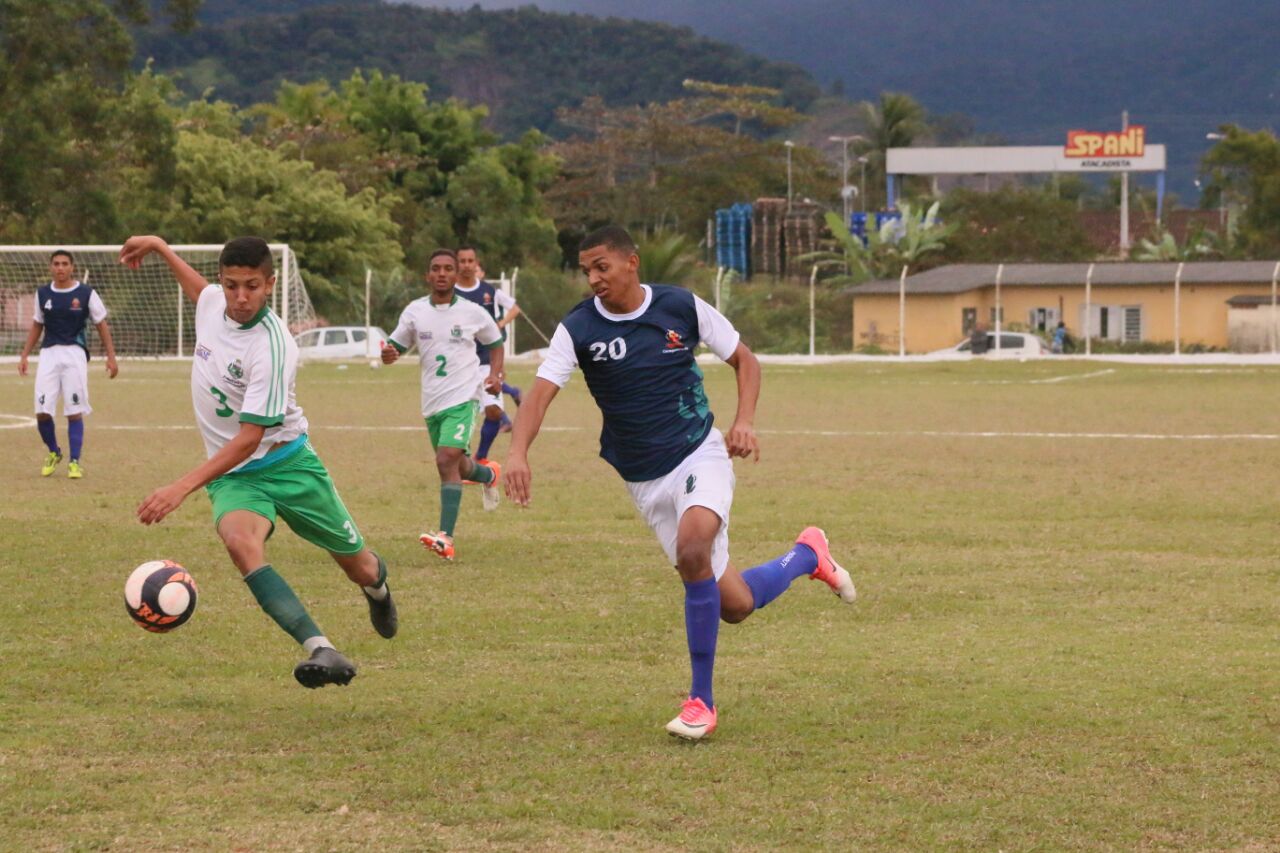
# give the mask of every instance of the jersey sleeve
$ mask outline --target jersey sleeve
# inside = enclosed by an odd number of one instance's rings
[[[104,303],[96,290],[92,290],[90,295],[88,308],[91,322],[96,325],[102,322],[106,319],[108,313]]]
[[[578,365],[576,354],[571,335],[563,324],[559,324],[549,344],[547,355],[537,372],[536,376],[551,382],[559,387],[565,387],[572,375],[573,371]]]
[[[41,305],[39,292],[37,292],[33,314],[33,322],[43,325],[45,321],[43,309],[42,305]]]
[[[495,288],[495,303],[504,313],[515,307],[517,303],[515,299],[503,290]]]
[[[411,313],[411,307],[407,305],[401,314],[396,327],[388,341],[401,355],[407,352],[412,346],[414,341],[415,329]]]
[[[244,402],[238,418],[241,423],[251,423],[266,427],[274,427],[283,423],[289,394],[289,358],[282,331],[279,325],[269,320],[263,323],[268,332],[265,340],[254,349],[245,370],[247,383],[244,393]]]
[[[721,360],[726,360],[732,356],[740,340],[740,335],[727,318],[713,307],[697,296],[694,296],[697,315],[699,339]]]
[[[504,333],[499,329],[491,316],[485,311],[477,306],[477,314],[483,318],[483,322],[476,334],[476,340],[489,349],[493,349],[501,345],[505,339]]]

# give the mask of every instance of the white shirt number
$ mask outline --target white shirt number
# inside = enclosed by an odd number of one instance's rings
[[[592,361],[597,362],[611,360],[620,360],[626,356],[626,346],[624,338],[618,337],[606,343],[602,342],[596,342],[588,345],[593,355]]]

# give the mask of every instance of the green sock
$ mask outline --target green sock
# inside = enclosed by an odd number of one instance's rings
[[[261,607],[279,626],[299,643],[305,646],[314,646],[319,644],[307,642],[318,638],[323,640],[323,635],[287,582],[268,563],[248,574],[244,579]]]
[[[470,473],[465,478],[481,484],[488,484],[492,482],[494,478],[492,469],[485,465],[474,463]]]
[[[461,483],[442,483],[441,488],[441,513],[440,530],[452,538],[459,513],[463,489]]]

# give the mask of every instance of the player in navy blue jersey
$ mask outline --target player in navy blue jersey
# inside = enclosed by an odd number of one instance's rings
[[[624,229],[611,225],[589,234],[580,244],[579,261],[594,294],[571,310],[555,331],[548,352],[516,420],[506,467],[508,497],[527,507],[532,477],[526,455],[551,402],[578,366],[602,415],[601,456],[621,474],[635,503],[679,573],[685,588],[685,622],[692,673],[690,695],[666,728],[670,734],[695,741],[712,733],[718,723],[711,682],[720,620],[737,623],[782,594],[802,574],[825,582],[845,603],[857,596],[848,572],[832,559],[825,533],[817,527],[805,527],[791,549],[774,560],[739,573],[729,562],[727,531],[735,481],[731,457],[759,459],[759,445],[753,425],[760,384],[760,364],[725,316],[683,288],[640,283],[637,247]],[[736,371],[738,409],[727,433],[715,429],[694,352],[702,343]]]
[[[39,288],[31,327],[20,356],[17,372],[24,377],[28,369],[28,357],[38,340],[41,346],[35,384],[35,407],[38,431],[48,451],[41,469],[42,476],[52,476],[63,456],[57,437],[54,419],[60,398],[68,424],[68,478],[82,479],[84,471],[80,461],[84,432],[84,416],[90,413],[87,366],[89,354],[86,333],[87,326],[91,321],[97,329],[106,353],[106,371],[111,379],[119,373],[105,306],[95,290],[74,277],[74,259],[68,251],[58,249],[50,257],[50,281]]]
[[[458,296],[478,304],[490,314],[505,337],[505,328],[522,312],[511,296],[484,279],[475,247],[463,246],[456,250],[458,266],[458,279],[454,290]],[[495,395],[484,389],[480,403],[485,416],[475,457],[476,461],[486,461],[493,442],[501,430],[509,430],[511,422],[504,410],[503,393],[510,395],[518,407],[521,401],[521,390],[503,381],[501,390]],[[491,350],[478,344],[477,352],[482,368],[489,364]]]

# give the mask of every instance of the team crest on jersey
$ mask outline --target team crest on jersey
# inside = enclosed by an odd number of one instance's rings
[[[492,303],[492,294],[487,292],[483,294],[483,301],[486,306]]]
[[[683,340],[683,336],[679,333],[673,330],[666,331],[666,344],[665,349],[669,351],[680,350],[686,350],[688,349]]]
[[[81,309],[81,305],[79,297],[73,298],[70,306],[70,310],[74,311],[78,311]]]
[[[454,338],[461,338],[462,334],[462,328],[458,325],[454,325],[451,330],[451,336]]]
[[[195,351],[195,355],[201,359],[201,360],[208,361],[212,354],[210,349],[206,346],[202,344],[198,344]]]
[[[236,359],[227,365],[227,371],[229,375],[236,379],[242,379],[244,374],[242,364],[240,359]]]

